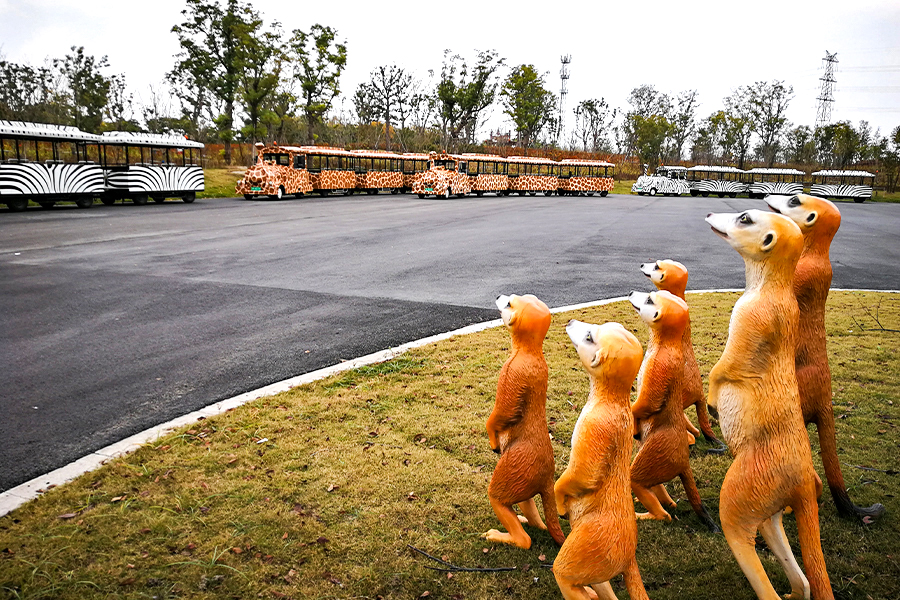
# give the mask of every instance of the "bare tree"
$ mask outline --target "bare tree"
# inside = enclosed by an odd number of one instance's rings
[[[698,92],[694,90],[686,90],[679,94],[672,109],[670,121],[670,141],[669,156],[670,160],[677,162],[681,160],[684,144],[694,133],[696,129],[695,115],[698,104]]]
[[[582,147],[584,151],[597,152],[606,147],[608,142],[607,133],[611,128],[617,114],[617,109],[611,109],[604,98],[583,100],[573,111],[576,117],[576,126],[573,134]]]
[[[760,138],[759,151],[767,165],[771,167],[774,163],[781,144],[783,135],[788,123],[785,113],[790,102],[793,97],[793,87],[784,85],[782,81],[775,80],[770,83],[766,82],[757,82],[752,85],[738,90],[744,97],[742,101],[751,121],[751,128]]]

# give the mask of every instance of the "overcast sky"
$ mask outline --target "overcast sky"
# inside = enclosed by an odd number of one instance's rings
[[[604,97],[613,107],[626,107],[629,90],[646,83],[672,95],[687,89],[697,89],[701,103],[697,116],[703,118],[722,107],[722,99],[742,84],[779,79],[793,86],[795,94],[787,115],[794,124],[814,125],[825,51],[838,53],[832,120],[868,121],[885,136],[900,122],[900,4],[897,0],[818,1],[760,0],[746,3],[718,2],[538,2],[389,0],[385,2],[349,0],[300,1],[256,0],[253,4],[267,22],[278,20],[285,31],[318,23],[335,27],[348,46],[348,64],[341,81],[345,112],[352,112],[351,94],[375,66],[395,63],[426,80],[429,68],[439,73],[445,48],[473,59],[477,50],[496,49],[509,65],[532,64],[547,75],[548,88],[559,94],[560,55],[572,55],[567,101],[567,128],[575,124],[571,111],[582,99]],[[151,84],[159,88],[179,45],[170,27],[182,19],[183,0],[126,1],[118,0],[0,0],[0,54],[10,61],[39,64],[49,57],[62,57],[72,45],[83,46],[88,54],[109,56],[109,73],[123,73],[137,100],[146,99]],[[487,126],[510,128],[498,103]]]

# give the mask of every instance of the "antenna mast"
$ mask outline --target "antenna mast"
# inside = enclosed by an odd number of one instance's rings
[[[829,53],[826,49],[826,55],[823,60],[825,73],[820,79],[822,83],[820,87],[820,92],[817,98],[818,102],[818,107],[816,121],[815,125],[817,129],[830,124],[831,120],[832,103],[834,103],[833,90],[835,81],[834,74],[834,65],[839,62],[836,57],[838,53]]]
[[[565,118],[565,102],[567,94],[567,82],[570,76],[568,66],[571,62],[571,55],[565,55],[561,57],[561,69],[560,74],[561,82],[561,86],[559,106],[559,120],[557,130],[557,146],[564,142]]]

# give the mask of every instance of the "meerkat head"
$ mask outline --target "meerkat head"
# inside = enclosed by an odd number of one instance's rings
[[[629,300],[644,322],[648,324],[651,330],[672,330],[680,336],[688,321],[688,308],[684,300],[665,290],[661,290],[656,292],[644,293],[633,291],[629,296]]]
[[[651,263],[643,263],[640,270],[653,282],[657,289],[669,291],[677,295],[683,295],[686,288],[688,276],[688,272],[685,266],[679,262],[670,260],[661,260]]]
[[[791,219],[798,225],[804,236],[808,236],[814,232],[818,236],[831,240],[839,227],[841,219],[840,212],[836,206],[828,200],[804,194],[798,194],[793,196],[779,195],[766,196],[766,201],[772,211],[783,215]]]
[[[503,322],[512,331],[514,336],[519,335],[525,335],[543,340],[549,329],[551,315],[548,306],[533,295],[500,295],[495,302],[500,311]]]
[[[600,326],[571,319],[566,326],[566,330],[586,370],[594,377],[615,377],[630,386],[639,371],[643,355],[643,350],[637,338],[620,324],[615,322],[607,322]]]
[[[710,213],[705,219],[715,233],[727,241],[746,261],[766,262],[772,255],[796,262],[802,247],[802,234],[799,227],[790,219],[780,214],[753,209],[738,213]]]

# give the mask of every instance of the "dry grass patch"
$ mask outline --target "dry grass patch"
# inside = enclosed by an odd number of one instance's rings
[[[558,549],[544,532],[531,532],[534,542],[529,552],[486,544],[478,535],[497,524],[485,493],[496,458],[487,445],[484,423],[492,407],[498,373],[508,353],[509,339],[505,329],[494,329],[413,351],[387,363],[366,367],[268,398],[196,424],[44,496],[0,520],[0,596],[12,598],[419,598],[475,599],[560,597],[551,573],[539,564],[552,561]],[[875,309],[885,329],[900,329],[900,295],[834,292],[829,303],[828,324],[840,452],[851,495],[860,505],[883,501],[889,512],[879,523],[867,527],[838,518],[829,496],[821,504],[822,539],[831,578],[839,597],[884,600],[900,597],[900,502],[896,500],[900,369],[897,334],[875,329]],[[709,534],[690,509],[679,483],[667,486],[679,503],[674,523],[640,522],[638,560],[651,598],[755,598],[722,537]],[[571,432],[587,393],[587,379],[562,328],[571,317],[594,322],[618,320],[645,341],[648,334],[628,304],[621,303],[556,315],[545,348],[551,372],[548,409],[559,474],[567,464]],[[705,375],[722,352],[735,294],[689,295],[697,357]],[[701,439],[691,459],[698,485],[711,514],[717,519],[719,488],[731,459],[705,455]],[[516,572],[446,575],[424,568],[430,562],[406,549],[408,543],[462,566],[517,566]],[[773,556],[761,548],[765,565],[779,591],[788,592],[788,584]],[[794,517],[785,517],[788,533],[799,559]],[[613,583],[621,598],[627,597],[619,580]]]

